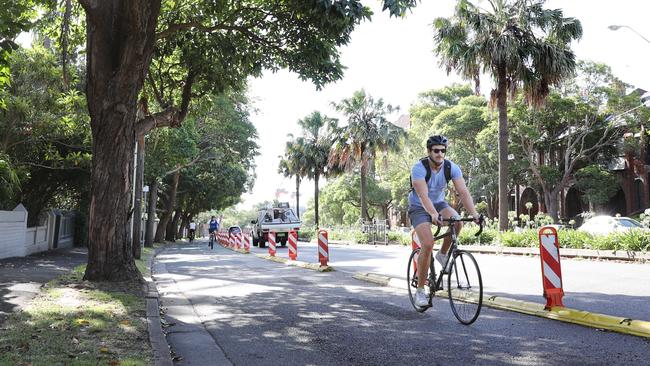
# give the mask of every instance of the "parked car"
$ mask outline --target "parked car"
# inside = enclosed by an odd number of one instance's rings
[[[587,220],[578,230],[581,231],[596,235],[604,235],[617,232],[623,232],[636,229],[641,230],[650,230],[644,227],[641,223],[628,217],[597,216],[595,216]]]
[[[241,228],[238,226],[230,226],[228,230],[228,237],[229,239],[234,235],[232,234],[237,234],[242,232]]]

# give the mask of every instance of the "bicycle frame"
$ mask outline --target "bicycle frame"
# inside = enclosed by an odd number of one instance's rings
[[[441,229],[439,225],[436,232],[434,235],[434,242],[443,239],[448,236],[451,236],[451,244],[448,253],[447,259],[439,273],[437,279],[435,272],[435,260],[432,253],[431,258],[433,271],[430,271],[428,277],[430,284],[434,284],[434,288],[429,285],[431,291],[434,293],[437,291],[442,289],[443,276],[446,274],[445,271],[450,262],[454,257],[454,255],[458,249],[457,241],[456,222],[473,222],[473,219],[460,219],[451,218],[447,219],[442,219],[442,221],[447,222],[449,227],[448,231],[441,235],[438,235]],[[482,217],[479,226],[479,231],[474,235],[478,236],[482,233],[483,227]]]

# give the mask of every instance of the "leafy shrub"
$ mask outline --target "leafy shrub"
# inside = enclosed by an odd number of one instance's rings
[[[539,245],[538,234],[538,230],[532,230],[529,229],[518,232],[503,232],[498,235],[498,239],[503,246],[510,247],[530,247],[534,246]]]
[[[398,243],[402,245],[405,245],[410,246],[412,241],[410,233],[406,233],[397,231],[389,231],[387,234],[389,243]]]
[[[350,240],[354,243],[366,244],[370,242],[370,235],[367,233],[363,233],[360,231],[354,230],[356,231],[350,231],[348,235]]]
[[[489,245],[494,243],[498,235],[498,230],[489,228],[484,228],[482,232],[478,238],[475,235],[478,229],[478,227],[474,225],[465,225],[458,238],[460,244],[468,245],[471,244],[476,244]]]
[[[574,230],[558,230],[558,239],[561,247],[565,248],[582,249],[593,249],[593,236],[585,232]]]
[[[308,242],[312,240],[312,239],[316,237],[316,231],[312,229],[313,230],[303,230],[305,229],[298,231],[298,237],[300,241],[304,241]]]

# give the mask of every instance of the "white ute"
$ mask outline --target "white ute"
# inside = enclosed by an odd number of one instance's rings
[[[288,239],[288,232],[292,230],[298,232],[301,226],[301,222],[287,203],[281,203],[276,207],[262,209],[258,212],[258,216],[256,220],[251,221],[252,229],[253,245],[264,248],[268,239],[268,234],[271,230],[276,232],[276,243],[285,246]]]

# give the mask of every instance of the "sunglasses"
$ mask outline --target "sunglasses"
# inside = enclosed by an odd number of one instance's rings
[[[437,154],[437,153],[441,153],[445,154],[446,153],[446,149],[441,149],[433,148],[432,151]]]

